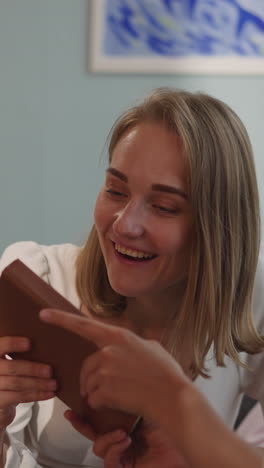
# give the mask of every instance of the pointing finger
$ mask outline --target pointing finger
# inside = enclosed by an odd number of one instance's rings
[[[98,320],[85,317],[80,317],[74,314],[55,309],[42,309],[39,315],[41,320],[42,320],[53,325],[59,326],[72,332],[88,340],[93,342],[100,348],[112,343],[115,341],[117,327],[99,322]]]

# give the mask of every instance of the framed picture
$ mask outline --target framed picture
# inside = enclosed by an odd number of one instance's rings
[[[95,72],[142,73],[173,73],[260,74],[264,74],[264,0],[91,0],[92,5],[91,16],[91,70]]]

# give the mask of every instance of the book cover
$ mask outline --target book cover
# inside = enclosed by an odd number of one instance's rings
[[[97,350],[97,345],[67,330],[42,322],[39,318],[39,311],[44,308],[57,308],[75,314],[82,315],[80,311],[61,295],[39,277],[20,260],[16,260],[5,268],[0,278],[0,336],[24,336],[29,338],[31,342],[31,347],[29,351],[20,353],[12,354],[11,358],[37,361],[51,365],[54,371],[53,376],[58,382],[57,396],[68,406],[78,414],[87,420],[97,433],[105,433],[121,427],[130,434],[137,419],[136,416],[110,409],[103,409],[97,410],[90,408],[80,395],[79,388],[80,372],[83,360]]]

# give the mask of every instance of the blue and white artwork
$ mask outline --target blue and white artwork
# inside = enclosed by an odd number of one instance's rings
[[[243,58],[257,59],[256,63],[261,64],[260,59],[264,61],[264,0],[103,0],[94,0],[97,4],[101,3],[101,20],[100,53],[102,57],[108,58],[119,63],[123,59],[129,60],[137,58],[138,61],[160,59],[169,63],[172,59],[201,58]]]

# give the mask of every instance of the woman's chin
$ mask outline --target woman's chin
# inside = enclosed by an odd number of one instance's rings
[[[111,282],[110,280],[110,284],[112,288],[116,293],[125,297],[135,297],[141,294],[138,289],[139,288],[132,287],[129,285],[118,282]]]

